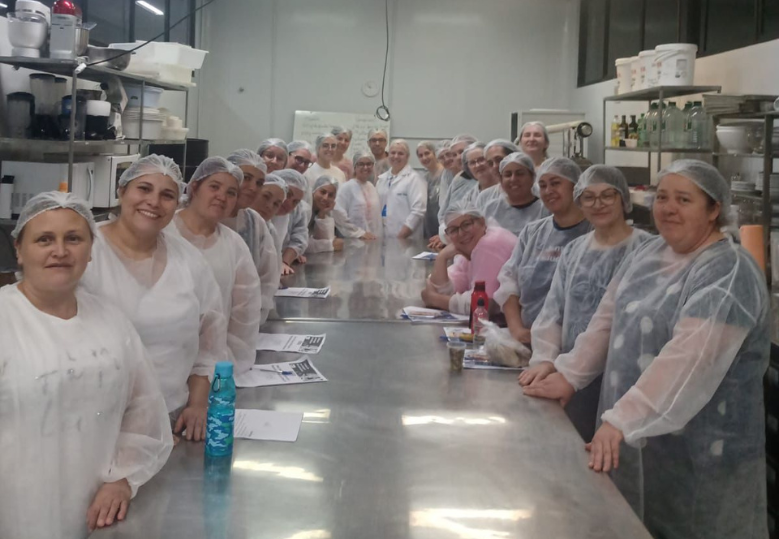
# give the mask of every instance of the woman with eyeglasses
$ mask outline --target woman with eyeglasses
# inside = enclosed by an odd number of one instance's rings
[[[266,164],[268,172],[274,172],[283,169],[287,163],[288,155],[287,145],[282,139],[274,138],[265,140],[261,143],[257,152],[264,160]]]
[[[390,167],[387,149],[388,139],[388,133],[382,129],[370,131],[368,135],[368,144],[375,161],[374,170],[374,176],[373,183],[377,182],[380,175],[388,171]]]
[[[427,184],[428,192],[427,208],[424,225],[424,238],[429,239],[438,234],[438,217],[440,188],[442,176],[445,171],[444,167],[438,160],[436,156],[436,147],[434,143],[430,141],[423,141],[418,144],[416,152],[419,160],[422,165],[426,170],[424,177]]]
[[[290,142],[287,146],[289,154],[286,168],[295,170],[301,174],[305,174],[313,164],[313,158],[315,154],[314,148],[306,141],[299,140]]]
[[[331,214],[335,207],[336,196],[339,185],[336,180],[328,176],[322,176],[315,183],[312,197],[313,199],[312,214],[309,225],[309,240],[308,247],[306,252],[310,254],[323,252],[343,251],[344,240],[335,236],[336,223]]]
[[[403,139],[397,139],[390,144],[389,160],[391,166],[390,170],[381,175],[377,183],[377,190],[381,201],[382,211],[384,236],[389,238],[406,239],[422,239],[427,200],[427,186],[424,180],[411,167],[408,163],[410,155],[409,144]]]
[[[522,152],[515,152],[502,159],[499,165],[498,172],[501,179],[499,184],[479,194],[477,198],[476,205],[487,217],[495,219],[499,225],[518,236],[527,224],[549,216],[549,212],[541,201],[533,192],[533,188],[535,180],[535,169],[531,158]]]
[[[558,261],[563,249],[573,240],[591,231],[592,227],[574,201],[574,187],[582,173],[577,164],[566,158],[555,158],[547,161],[538,171],[535,188],[545,206],[553,215],[529,224],[520,233],[517,245],[510,259],[503,267],[499,276],[500,287],[494,294],[494,301],[502,307],[512,337],[523,344],[531,344],[531,328],[542,308],[551,284]]]
[[[543,123],[537,121],[528,122],[522,126],[518,139],[522,151],[533,159],[534,166],[538,167],[549,157],[547,152],[550,142],[548,133],[546,127]]]
[[[497,226],[488,224],[483,214],[474,206],[466,201],[460,201],[446,215],[446,233],[451,242],[439,254],[434,263],[433,271],[422,294],[422,298],[426,306],[461,314],[468,314],[470,310],[470,298],[476,282],[485,281],[487,295],[492,296],[499,287],[498,276],[502,267],[509,259],[517,243],[517,238],[510,232]]]
[[[342,211],[354,225],[370,233],[376,237],[382,237],[383,235],[380,199],[378,192],[373,184],[374,166],[375,159],[370,152],[356,152],[353,157],[354,177],[338,189],[336,200],[336,208]]]
[[[531,329],[532,356],[529,369],[519,376],[519,384],[526,387],[542,380],[554,371],[554,361],[559,355],[570,352],[578,335],[585,331],[613,276],[624,259],[653,236],[643,231],[634,229],[626,221],[627,215],[632,209],[627,181],[621,172],[613,167],[598,165],[587,168],[575,186],[574,196],[584,215],[594,228],[592,232],[573,241],[565,247],[558,263],[550,290],[542,308]],[[577,393],[574,400],[566,407],[566,411],[583,439],[591,440],[595,432],[596,414],[600,392],[600,380],[596,380],[585,389]]]
[[[334,161],[338,144],[337,136],[328,133],[317,136],[315,143],[315,147],[317,154],[317,161],[304,174],[309,184],[309,190],[307,194],[306,202],[311,206],[311,191],[317,179],[322,176],[329,176],[335,179],[340,183],[346,183],[346,178],[343,172],[336,166]]]
[[[334,127],[331,132],[337,138],[337,147],[334,155],[333,162],[344,174],[345,179],[352,178],[353,174],[352,161],[346,154],[348,151],[353,135],[351,130],[344,127]]]

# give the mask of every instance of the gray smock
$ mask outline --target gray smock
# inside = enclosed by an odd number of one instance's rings
[[[439,225],[438,218],[441,183],[446,169],[441,169],[434,175],[427,171],[425,172],[424,176],[428,189],[428,194],[427,205],[424,224],[424,232],[426,240],[438,234],[438,229]]]
[[[534,365],[545,361],[554,362],[558,355],[570,352],[578,335],[585,331],[615,273],[627,256],[654,236],[640,230],[634,230],[630,236],[618,244],[611,246],[603,246],[596,241],[594,231],[571,242],[564,249],[557,265],[551,286],[540,313],[533,324],[531,332],[533,353],[529,364]],[[576,393],[565,410],[579,433],[587,443],[594,436],[601,383],[597,379],[586,388]]]
[[[577,224],[566,228],[560,228],[554,221],[553,215],[529,224],[522,231],[511,257],[502,268],[498,276],[499,287],[494,296],[496,303],[502,307],[512,295],[518,296],[521,309],[522,324],[526,328],[531,328],[542,307],[550,288],[557,264],[564,247],[577,238],[591,231],[592,227],[588,221],[584,220]]]
[[[441,177],[439,188],[439,194],[438,205],[439,209],[443,204],[445,200],[448,195],[449,188],[455,176],[448,170],[444,169],[444,171]],[[440,216],[440,210],[439,213]]]
[[[305,201],[301,201],[289,215],[289,220],[285,238],[284,239],[282,252],[288,248],[293,249],[299,257],[304,254],[308,246],[309,236],[308,227],[311,211],[311,207]]]
[[[625,439],[620,448],[619,468],[611,473],[614,482],[653,535],[667,539],[767,539],[764,402],[763,381],[770,355],[769,298],[764,275],[749,254],[728,238],[685,255],[675,253],[660,236],[633,252],[619,269],[585,333],[580,335],[572,352],[558,357],[554,366],[576,388],[584,387],[602,371],[604,375],[599,410],[600,418],[622,431]]]
[[[551,215],[540,199],[536,198],[531,203],[520,206],[512,206],[508,200],[500,185],[495,185],[481,192],[476,199],[476,206],[481,210],[485,217],[495,219],[501,227],[512,232],[518,236],[527,224],[542,219]]]

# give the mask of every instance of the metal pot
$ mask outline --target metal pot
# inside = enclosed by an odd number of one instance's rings
[[[125,51],[105,47],[89,46],[87,52],[90,62],[101,62],[105,60],[110,60],[101,64],[100,65],[121,71],[125,70],[129,65],[131,59],[132,53],[121,54]]]
[[[76,56],[84,56],[88,48],[90,31],[91,28],[77,27],[76,30]]]

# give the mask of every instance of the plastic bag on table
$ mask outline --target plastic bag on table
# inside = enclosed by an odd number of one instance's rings
[[[501,328],[489,321],[483,321],[482,335],[485,339],[484,348],[491,362],[508,367],[527,367],[532,353],[528,347],[513,339],[508,328]]]

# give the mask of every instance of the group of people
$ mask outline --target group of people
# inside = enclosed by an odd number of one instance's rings
[[[547,157],[549,139],[543,124],[531,123],[523,127],[517,146],[500,138],[485,144],[466,134],[441,143],[423,142],[415,148],[424,176],[409,166],[410,146],[380,130],[369,134],[369,150],[346,157],[352,133],[339,127],[316,138],[315,144],[268,139],[259,148],[206,159],[186,184],[172,159],[154,154],[140,159],[124,172],[119,182],[120,211],[113,219],[97,225],[86,203],[67,193],[43,193],[28,201],[13,233],[22,279],[0,291],[0,421],[0,537],[76,537],[124,518],[132,496],[165,464],[175,442],[204,439],[210,376],[218,361],[231,361],[239,374],[254,365],[256,334],[269,315],[280,280],[311,253],[343,249],[345,240],[387,238],[425,240],[439,255],[421,297],[428,306],[468,314],[473,286],[483,280],[493,315],[503,314],[509,336],[532,349],[531,365],[518,379],[526,395],[561,401],[585,441],[593,471],[608,472],[654,536],[665,538],[767,538],[762,379],[769,357],[769,299],[762,272],[729,231],[730,187],[715,168],[698,161],[678,160],[660,174],[653,211],[659,236],[631,227],[628,183],[617,168],[599,165],[582,172],[572,160]]]

